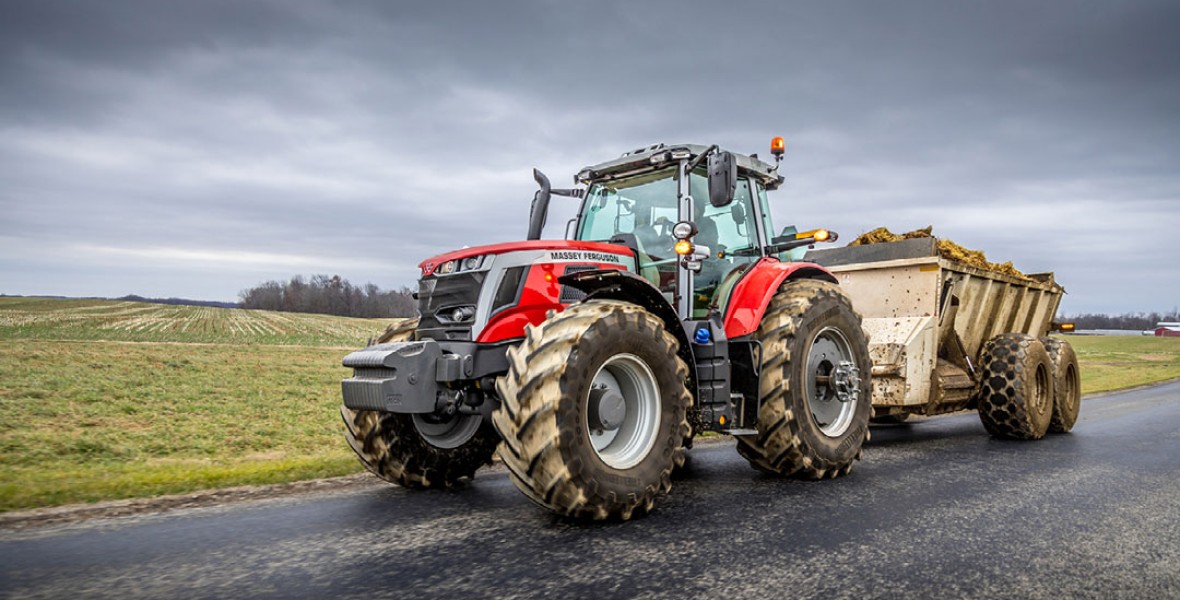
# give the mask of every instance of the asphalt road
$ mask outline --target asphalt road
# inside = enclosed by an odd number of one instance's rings
[[[318,494],[0,534],[0,595],[7,597],[169,598],[312,597],[776,598],[781,597],[928,598],[1179,598],[1180,582],[1180,381],[1168,385],[1086,400],[1075,432],[1029,443],[990,439],[974,414],[937,418],[911,425],[875,428],[864,459],[849,477],[825,482],[782,481],[758,475],[726,442],[694,448],[689,471],[652,516],[628,523],[579,525],[563,521],[530,504],[500,472],[485,473],[465,491],[415,493],[385,485]]]

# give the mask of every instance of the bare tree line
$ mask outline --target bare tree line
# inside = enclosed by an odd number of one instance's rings
[[[372,282],[358,287],[337,275],[331,276],[318,274],[306,279],[299,274],[286,283],[272,280],[239,292],[240,307],[245,308],[292,312],[327,314],[342,316],[370,318],[383,317],[411,317],[416,315],[416,302],[412,297],[412,290],[404,286],[399,290],[382,290]]]
[[[1180,321],[1180,310],[1174,309],[1169,313],[1150,312],[1130,313],[1119,315],[1111,315],[1087,313],[1073,316],[1062,316],[1058,318],[1058,322],[1071,322],[1076,324],[1077,329],[1088,330],[1102,329],[1117,330],[1143,330],[1152,329],[1160,322],[1175,322]]]

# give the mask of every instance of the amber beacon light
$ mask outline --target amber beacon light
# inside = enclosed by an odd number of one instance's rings
[[[771,139],[771,153],[775,156],[782,156],[785,152],[785,142],[784,138],[780,136],[777,136]]]

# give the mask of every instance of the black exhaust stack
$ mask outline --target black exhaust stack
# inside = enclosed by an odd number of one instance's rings
[[[551,185],[549,180],[540,170],[534,169],[532,175],[541,188],[535,194],[531,207],[527,240],[539,240],[547,218],[548,207],[551,195]]]

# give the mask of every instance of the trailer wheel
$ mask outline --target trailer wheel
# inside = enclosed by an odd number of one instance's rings
[[[677,355],[678,344],[659,318],[638,306],[615,300],[589,300],[553,315],[539,326],[526,326],[526,339],[508,352],[509,372],[496,383],[502,402],[492,419],[503,439],[499,451],[514,484],[535,503],[563,515],[580,518],[625,520],[651,510],[657,495],[670,491],[672,470],[684,463],[683,439],[691,432],[686,416],[692,398],[685,386],[689,369]]]
[[[868,423],[871,412],[870,362],[860,317],[853,309],[849,300],[835,284],[814,280],[800,280],[783,284],[773,298],[755,335],[762,345],[761,405],[757,422],[758,435],[737,436],[737,450],[756,469],[773,474],[809,479],[833,478],[848,473],[869,437]]]
[[[1006,333],[995,337],[985,343],[981,356],[981,375],[975,394],[981,420],[988,432],[997,437],[1031,440],[1043,437],[1049,428],[1053,410],[1054,386],[1053,366],[1048,353],[1038,339],[1019,333]]]
[[[1080,411],[1081,393],[1079,367],[1075,352],[1067,341],[1047,336],[1039,339],[1049,355],[1054,381],[1053,409],[1048,431],[1055,433],[1065,433],[1071,430],[1077,419]]]
[[[357,411],[341,406],[341,415],[346,426],[345,439],[365,468],[386,481],[414,489],[446,487],[451,488],[460,485],[463,479],[472,479],[477,469],[491,462],[498,440],[496,433],[479,415],[456,415],[449,420],[431,419],[427,416],[389,413],[365,410]],[[411,340],[418,320],[413,319],[390,325],[376,340],[376,344]]]

